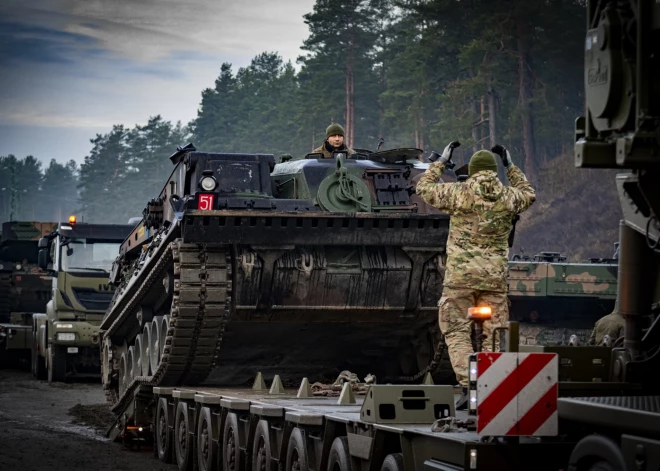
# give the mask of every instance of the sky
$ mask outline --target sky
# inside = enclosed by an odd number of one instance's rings
[[[91,149],[90,139],[98,133],[107,133],[115,123],[129,127],[146,123],[149,117],[159,114],[166,120],[186,124],[196,116],[203,89],[213,86],[222,62],[232,63],[235,69],[247,65],[254,56],[262,52],[277,52],[286,60],[294,62],[301,53],[300,46],[309,33],[302,16],[312,11],[315,0],[1,0],[0,5],[0,156],[13,154],[20,158],[32,155],[46,164],[53,158],[61,162],[73,159],[80,164]]]

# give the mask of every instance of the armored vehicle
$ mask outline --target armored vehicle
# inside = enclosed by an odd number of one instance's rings
[[[163,190],[145,209],[143,219],[122,245],[110,279],[118,290],[103,320],[103,382],[114,404],[140,384],[160,385],[199,384],[206,380],[226,384],[241,384],[251,379],[258,368],[268,374],[276,370],[285,378],[312,374],[332,378],[346,365],[360,374],[372,373],[384,377],[418,372],[432,360],[437,342],[437,302],[442,286],[444,249],[449,223],[448,216],[428,207],[414,194],[414,181],[426,167],[418,159],[421,149],[400,149],[324,159],[315,154],[276,164],[273,155],[204,153],[189,145],[170,156],[175,167]]]
[[[524,345],[568,345],[572,336],[576,345],[585,345],[596,321],[613,310],[617,292],[618,259],[610,258],[594,258],[576,263],[570,263],[558,252],[541,252],[531,257],[516,257],[509,262],[508,279],[509,298],[511,302],[510,311],[510,319],[520,323],[520,342]]]
[[[50,276],[38,267],[38,239],[52,232],[56,223],[46,222],[12,221],[2,223],[2,234],[0,238],[0,364],[13,367],[22,365],[30,358],[32,313],[45,312],[50,293]]]
[[[32,357],[33,373],[41,379],[47,377],[50,382],[65,380],[67,374],[81,375],[99,375],[99,325],[112,298],[114,288],[108,284],[109,271],[121,243],[134,226],[128,225],[111,225],[78,223],[73,215],[68,222],[57,224],[54,231],[39,240],[38,262],[40,268],[52,274],[52,285],[45,313],[32,315]]]

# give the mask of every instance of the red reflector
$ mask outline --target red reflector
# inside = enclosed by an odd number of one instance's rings
[[[198,194],[198,210],[213,210],[214,206],[215,194]]]

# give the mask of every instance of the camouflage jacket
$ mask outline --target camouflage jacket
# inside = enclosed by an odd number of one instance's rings
[[[478,172],[464,182],[448,183],[437,183],[444,169],[444,164],[435,161],[421,177],[416,188],[417,194],[429,204],[449,214],[451,218],[447,250],[447,263],[444,285],[459,288],[466,288],[486,291],[507,292],[508,239],[512,226],[513,216],[526,210],[536,200],[535,192],[520,169],[514,166],[509,167],[507,173],[512,186],[505,186],[499,180],[495,172],[489,171]]]
[[[355,151],[353,149],[343,145],[338,149],[329,150],[328,147],[330,146],[326,146],[327,141],[324,141],[322,145],[312,151],[312,153],[322,153],[324,158],[331,158],[333,151],[338,152],[345,152],[349,155],[355,154]]]
[[[618,310],[618,300],[616,301],[613,312],[603,317],[597,321],[591,334],[589,341],[589,345],[595,346],[599,346],[602,344],[603,340],[607,334],[610,338],[611,342],[615,342],[620,337],[624,335],[625,320]]]

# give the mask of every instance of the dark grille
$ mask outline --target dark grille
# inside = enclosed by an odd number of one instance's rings
[[[91,310],[100,310],[104,311],[108,308],[113,296],[113,292],[100,292],[87,288],[72,288],[73,292],[77,301],[86,309]]]

